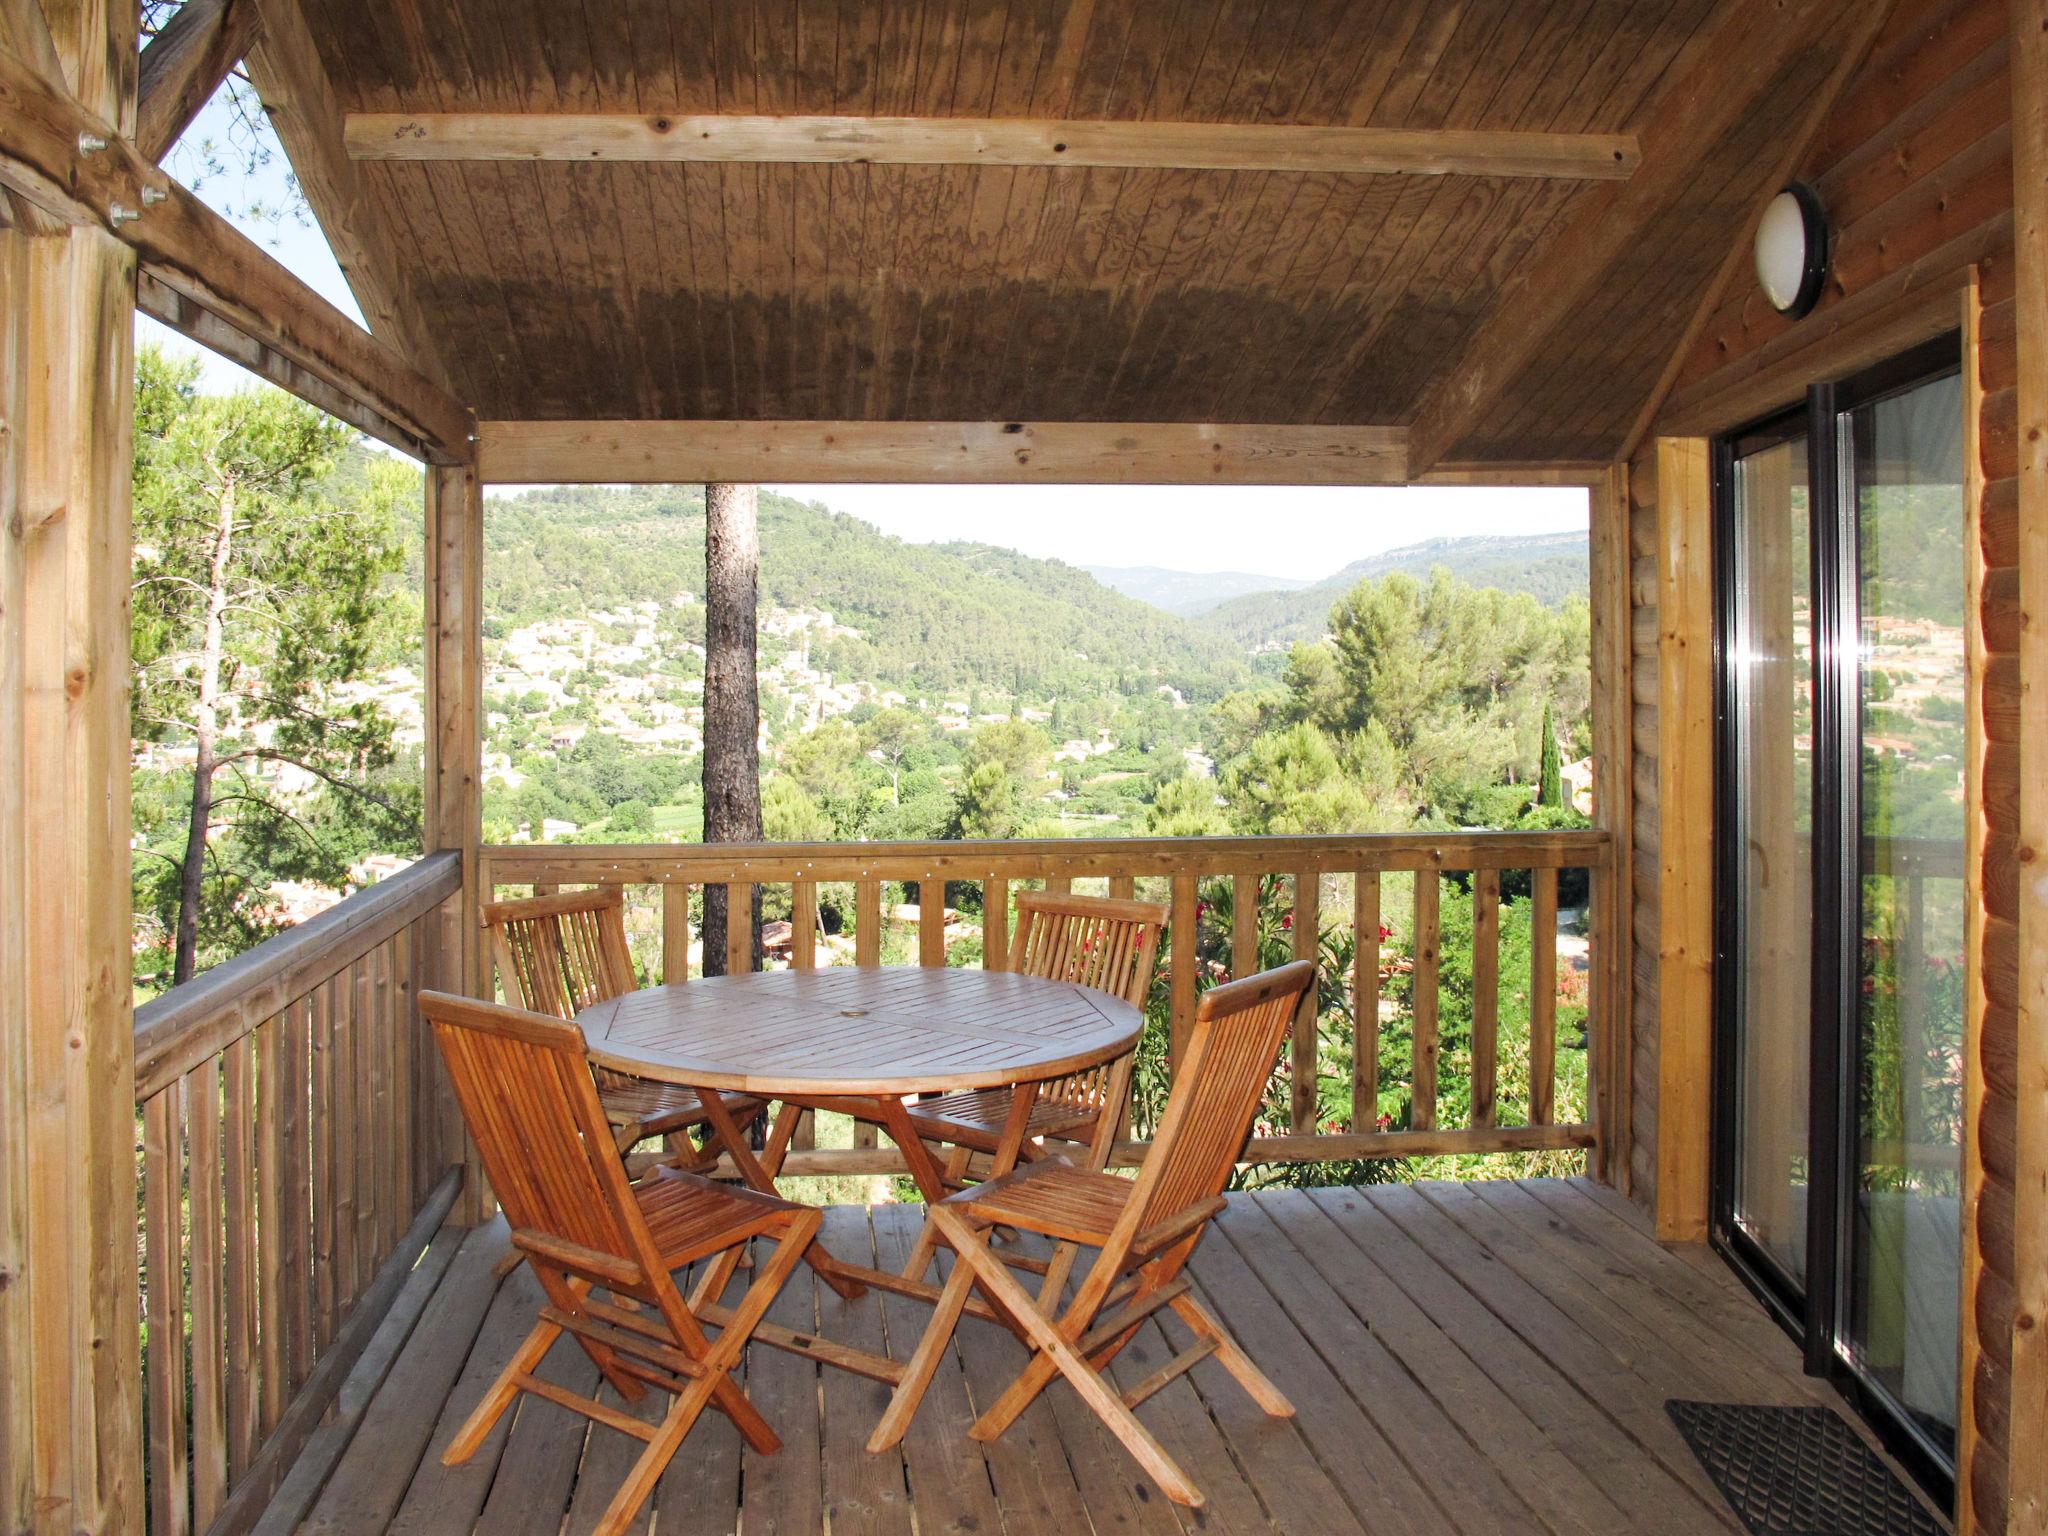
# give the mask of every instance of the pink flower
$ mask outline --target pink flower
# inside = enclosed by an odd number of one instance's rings
[[[1376,1128],[1382,1132],[1390,1131],[1393,1122],[1389,1114],[1383,1112],[1378,1115],[1376,1122]]]
[[[1389,940],[1392,936],[1393,931],[1390,925],[1383,923],[1379,926],[1378,935],[1382,942]]]
[[[1283,914],[1281,922],[1281,926],[1283,930],[1287,930],[1291,929],[1293,922],[1293,913]]]

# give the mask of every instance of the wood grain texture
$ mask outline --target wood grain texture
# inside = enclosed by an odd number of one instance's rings
[[[481,471],[489,483],[620,481],[650,483],[786,480],[802,482],[999,483],[1383,484],[1405,479],[1402,435],[1397,429],[1163,423],[955,422],[490,421],[479,426]]]
[[[2039,872],[2048,844],[2048,636],[2037,607],[2048,588],[2048,11],[2036,0],[2016,0],[2011,7],[2015,227],[2020,591],[2029,611],[2019,639],[2022,700],[2021,763],[2031,765],[2021,780],[2017,858],[2029,876],[2020,883],[2013,1149],[2013,1253],[2014,1301],[2009,1416],[2005,1425],[2010,1530],[2019,1536],[2048,1532],[2048,1468],[2034,1451],[2048,1436],[2048,886]]]
[[[160,162],[239,62],[257,32],[256,8],[250,0],[191,0],[174,11],[143,49],[139,63],[136,144],[143,156]]]
[[[816,163],[1088,167],[1552,178],[1625,181],[1640,160],[1637,145],[1628,134],[1581,135],[1472,130],[1414,130],[1305,125],[948,118],[748,115],[636,116],[599,114],[365,113],[349,115],[344,132],[349,155],[362,161],[538,160],[688,163]]]
[[[1481,8],[1406,0],[1277,16],[1253,0],[1224,0],[1136,15],[1083,0],[1017,6],[973,0],[942,12],[866,0],[675,17],[630,0],[599,0],[566,16],[523,5],[503,14],[477,0],[366,0],[306,11],[343,112],[432,130],[384,144],[427,146],[445,129],[490,135],[492,152],[572,154],[574,159],[356,161],[366,199],[407,254],[458,392],[497,419],[806,420],[1060,419],[1380,423],[1404,420],[1559,219],[1611,182],[1645,119],[1698,58],[1714,2]],[[1558,386],[1610,397],[1634,382],[1606,365],[1668,341],[1671,300],[1577,338]],[[1682,253],[1738,166],[1761,174],[1752,143],[1725,141],[1657,224],[1658,253]],[[1551,417],[1479,456],[1495,463],[1602,457]],[[669,159],[700,153],[807,159]]]
[[[1713,827],[1714,803],[1713,565],[1707,444],[1699,439],[1665,439],[1657,441],[1658,548],[1659,858],[1657,1176],[1658,1232],[1668,1240],[1698,1241],[1707,1223],[1714,939]]]
[[[1095,989],[1023,975],[959,969],[854,967],[709,978],[684,987],[652,989],[587,1008],[578,1017],[595,1060],[612,1069],[667,1081],[752,1093],[867,1096],[995,1087],[1083,1071],[1130,1050],[1143,1019],[1129,1003]]]
[[[15,1529],[141,1530],[144,1516],[135,1100],[132,1057],[128,730],[133,254],[95,226],[33,236],[11,226],[0,237],[0,595],[0,1146],[0,1368],[11,1385],[0,1425],[0,1523]],[[115,5],[25,6],[0,6],[11,69],[51,96],[81,103],[106,128],[134,123],[135,13]],[[62,84],[43,83],[11,46],[22,43]],[[176,1101],[157,1112],[154,1141],[175,1132]],[[0,137],[13,137],[13,103],[0,117]]]

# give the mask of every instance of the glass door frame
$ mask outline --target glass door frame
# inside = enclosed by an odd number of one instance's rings
[[[1844,424],[1856,408],[1959,370],[1962,338],[1952,332],[1848,379],[1809,386],[1804,403],[1714,440],[1711,457],[1715,614],[1715,883],[1717,892],[1713,1001],[1710,1242],[1802,1348],[1807,1373],[1826,1378],[1847,1396],[1893,1454],[1945,1505],[1953,1507],[1955,1460],[1852,1362],[1846,1349],[1853,1211],[1849,1178],[1857,1158],[1858,948],[1862,931],[1860,580],[1852,443]],[[1733,873],[1740,868],[1734,674],[1728,643],[1737,623],[1736,466],[1738,458],[1805,434],[1808,446],[1810,620],[1813,678],[1811,1030],[1806,1282],[1804,1288],[1734,1219],[1738,1191],[1737,1104],[1740,989],[1728,981],[1737,974],[1740,922]]]

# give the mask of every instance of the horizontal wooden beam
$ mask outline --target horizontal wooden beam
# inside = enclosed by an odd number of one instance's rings
[[[12,49],[0,45],[0,183],[58,219],[102,226],[135,250],[143,270],[162,285],[387,420],[418,455],[438,463],[464,463],[473,458],[473,419],[466,407],[345,315],[165,173],[104,121],[44,79]]]
[[[366,114],[348,116],[345,135],[350,155],[365,160],[510,160],[925,164],[1112,167],[1626,180],[1639,161],[1636,140],[1631,135],[1219,123],[893,117],[508,113]]]
[[[486,483],[698,483],[711,482],[1281,484],[1292,485],[1399,484],[1406,476],[1401,428],[1167,423],[784,421],[503,421],[479,424],[479,470]]]

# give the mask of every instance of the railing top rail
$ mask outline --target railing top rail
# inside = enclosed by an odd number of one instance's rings
[[[1146,838],[915,842],[586,845],[510,844],[483,849],[493,877],[565,883],[586,882],[642,884],[941,878],[1026,878],[1041,876],[1220,874],[1246,873],[1574,868],[1602,863],[1611,841],[1605,831],[1589,828],[1539,831],[1421,832],[1294,837]]]
[[[137,1100],[145,1100],[339,972],[457,892],[462,884],[461,855],[453,850],[428,855],[397,874],[347,898],[326,911],[140,1006],[136,1011],[134,1042]]]

